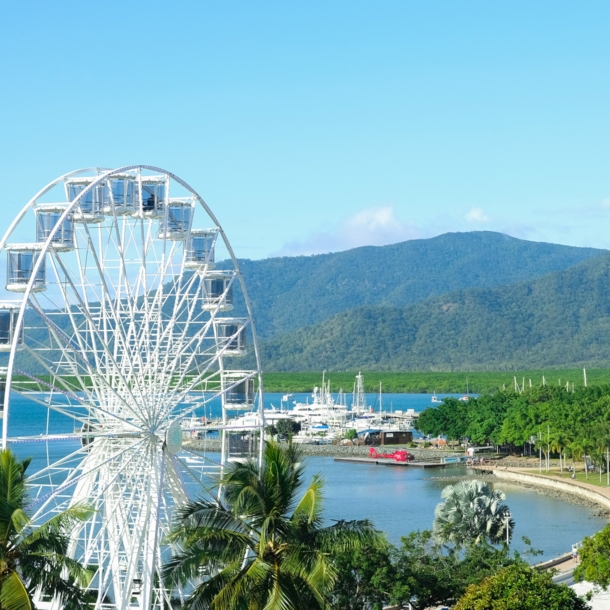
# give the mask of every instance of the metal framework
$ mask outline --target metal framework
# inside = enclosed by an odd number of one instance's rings
[[[255,332],[248,298],[235,255],[217,219],[201,197],[185,181],[160,168],[141,165],[109,170],[96,168],[74,171],[55,180],[29,200],[0,241],[0,250],[7,259],[7,287],[19,300],[0,302],[0,352],[4,352],[0,378],[3,447],[33,442],[43,443],[46,458],[31,478],[31,511],[39,524],[66,507],[84,503],[96,509],[92,518],[74,530],[70,554],[97,571],[90,585],[98,610],[169,608],[189,592],[167,588],[159,571],[170,550],[163,544],[176,507],[214,488],[214,476],[230,461],[262,455],[263,390]],[[11,432],[11,399],[31,412],[29,433],[16,435]],[[259,413],[252,426],[232,427],[230,419],[234,413],[255,410]],[[235,359],[246,353],[247,343],[254,351],[256,366],[252,371],[237,368]],[[214,270],[214,247],[222,241],[228,254],[227,262]],[[202,438],[196,451],[182,443],[194,425]],[[56,600],[37,599],[37,607],[59,608]],[[12,243],[13,236],[30,233],[32,243]],[[235,303],[243,309],[239,317],[228,317]],[[217,434],[216,447],[209,441]]]

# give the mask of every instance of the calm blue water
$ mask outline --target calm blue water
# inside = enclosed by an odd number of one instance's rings
[[[431,400],[432,394],[400,394],[384,393],[382,396],[382,407],[384,411],[401,410],[405,410],[411,408],[417,411],[421,411],[427,407],[434,406]],[[313,401],[311,393],[294,393],[291,397],[284,408],[292,408],[294,402],[304,403]],[[275,393],[267,393],[265,396],[265,408],[273,407],[280,408],[283,394]],[[366,403],[377,411],[380,406],[378,393],[372,394],[366,393]],[[439,400],[445,397],[460,397],[464,394],[436,394]],[[350,393],[347,397],[347,404],[349,408],[352,403],[352,396]],[[338,395],[333,394],[336,400]]]
[[[443,479],[470,474],[465,467],[455,466],[439,469],[397,468],[364,464],[353,464],[335,461],[331,458],[312,458],[307,459],[307,475],[319,473],[325,478],[326,514],[329,519],[370,519],[381,529],[386,532],[391,542],[398,543],[401,536],[416,530],[431,529],[436,505],[441,501],[441,492],[444,486],[457,482]],[[493,487],[503,490],[516,524],[513,547],[520,551],[525,549],[520,537],[525,536],[531,540],[533,548],[545,550],[541,560],[571,551],[571,544],[600,530],[608,523],[606,519],[594,515],[596,511],[583,506],[568,504],[515,485],[498,482]]]
[[[325,480],[326,514],[329,519],[371,519],[396,544],[402,535],[412,531],[431,528],[435,506],[440,502],[440,495],[444,486],[453,482],[442,479],[468,474],[465,467],[451,467],[426,470],[334,462],[332,458],[312,458],[307,458],[307,475],[321,473]],[[499,482],[495,486],[506,492],[508,504],[516,521],[515,548],[524,550],[520,538],[525,535],[530,538],[534,547],[546,550],[543,559],[570,551],[571,544],[604,527],[608,521],[595,515],[596,511],[582,506],[568,504],[517,486]],[[15,396],[11,404],[9,436],[45,434],[47,424],[47,408]],[[79,448],[80,442],[71,440],[63,440],[50,443],[32,442],[15,444],[11,447],[22,457],[33,457],[31,473],[46,465],[48,449],[53,462]],[[431,405],[431,394],[383,394],[383,410],[415,408],[418,412]],[[52,413],[48,422],[50,433],[73,432],[73,424],[68,418]],[[282,394],[266,394],[265,405],[279,407]],[[369,405],[378,408],[377,394],[367,395]],[[305,402],[309,394],[295,394],[292,400]]]

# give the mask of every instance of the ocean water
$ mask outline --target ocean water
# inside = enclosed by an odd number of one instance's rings
[[[307,477],[319,472],[325,480],[325,514],[328,519],[370,519],[395,543],[399,543],[400,537],[412,531],[432,528],[435,507],[441,500],[440,495],[444,486],[454,482],[451,478],[469,474],[465,466],[452,466],[442,469],[397,468],[340,462],[324,457],[311,457],[306,460]],[[572,544],[604,527],[608,520],[596,515],[597,510],[564,502],[509,483],[499,482],[494,485],[504,491],[516,524],[513,547],[521,551],[525,549],[520,537],[525,536],[531,540],[533,547],[545,550],[541,560],[570,551]],[[70,433],[75,430],[71,420],[54,412],[49,413],[46,407],[16,396],[12,399],[9,423],[9,437],[28,436],[30,440],[12,444],[13,450],[22,457],[32,457],[31,473],[47,465],[47,458],[53,463],[79,448],[80,442],[76,440],[58,440],[50,443],[36,442],[36,437],[49,431],[54,434]],[[383,394],[383,410],[413,408],[418,412],[431,405],[431,394]],[[282,394],[266,394],[265,405],[279,407]],[[377,394],[369,394],[368,403],[378,410]],[[309,394],[296,394],[291,400],[306,402]],[[213,405],[211,414],[215,415],[218,407]]]

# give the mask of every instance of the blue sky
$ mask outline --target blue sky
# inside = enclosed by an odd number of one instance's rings
[[[610,248],[610,4],[602,2],[339,1],[327,2],[57,2],[3,3],[0,19],[0,176],[3,187],[0,229],[43,184],[75,167],[150,164],[168,168],[194,186],[215,211],[240,257],[259,258],[277,254],[311,253],[474,229],[498,230],[524,239]]]

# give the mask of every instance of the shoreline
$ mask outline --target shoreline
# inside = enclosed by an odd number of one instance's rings
[[[550,475],[542,475],[526,472],[524,468],[495,467],[483,465],[472,467],[472,469],[480,472],[484,476],[489,476],[490,480],[506,482],[530,489],[540,494],[558,498],[571,503],[599,509],[599,515],[610,519],[610,489],[597,487],[591,484],[564,479]]]
[[[591,509],[595,510],[594,516],[606,518],[610,521],[610,508],[603,506],[598,502],[586,498],[571,492],[547,487],[543,488],[532,482],[528,482],[504,479],[487,472],[482,472],[463,475],[450,475],[438,477],[434,477],[434,481],[446,481],[449,485],[464,480],[482,480],[499,486],[503,482],[513,486],[531,491],[537,494],[556,499],[569,504],[582,506]]]

